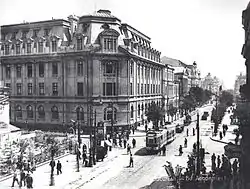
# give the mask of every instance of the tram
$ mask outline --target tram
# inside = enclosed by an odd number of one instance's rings
[[[169,126],[165,126],[164,129],[157,130],[149,130],[146,135],[146,148],[149,150],[153,150],[155,151],[159,150],[165,145],[171,142],[175,139],[176,130],[176,126],[174,125],[167,125]]]

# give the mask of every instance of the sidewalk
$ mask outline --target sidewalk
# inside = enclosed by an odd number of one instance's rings
[[[105,172],[111,167],[111,163],[115,161],[119,163],[119,158],[122,157],[121,155],[125,155],[126,149],[117,147],[115,149],[113,146],[112,151],[108,151],[108,155],[103,162],[98,162],[92,167],[86,167],[82,165],[82,160],[80,160],[80,172],[76,172],[76,155],[70,154],[64,157],[60,158],[60,162],[62,163],[62,175],[56,175],[56,170],[55,168],[54,175],[55,186],[49,186],[50,182],[50,173],[51,169],[48,162],[41,166],[37,168],[37,169],[32,175],[34,181],[33,184],[33,188],[38,189],[42,189],[49,188],[54,189],[58,188],[63,189],[61,188],[67,189],[76,188],[79,186],[89,182]],[[11,176],[0,182],[0,189],[10,188],[12,181],[12,176]],[[140,140],[144,142],[142,138],[137,140],[137,147],[132,149],[132,153],[137,150],[137,148],[140,148]],[[131,136],[129,142],[131,143],[133,136]],[[17,183],[15,183],[15,184],[17,188]],[[18,178],[19,180],[19,175]]]
[[[220,125],[219,123],[218,132],[216,136],[209,137],[214,141],[219,142],[226,144],[231,143],[235,144],[235,139],[236,135],[233,133],[234,129],[237,129],[238,127],[238,125],[233,125],[229,124],[231,123],[230,117],[232,114],[231,112],[229,113],[226,111],[221,123]],[[220,137],[219,133],[222,132],[223,132],[223,124],[226,124],[228,127],[228,131],[227,129],[226,134],[220,141]]]

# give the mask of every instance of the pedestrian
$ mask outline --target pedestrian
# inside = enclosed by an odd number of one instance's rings
[[[125,138],[123,141],[124,145],[124,148],[126,148],[127,144],[126,146],[127,142]]]
[[[193,128],[193,136],[195,136],[195,128]]]
[[[133,138],[132,143],[134,149],[136,145],[136,140]]]
[[[164,156],[166,152],[166,148],[164,144],[162,148],[163,154]]]
[[[53,176],[54,171],[55,163],[54,159],[52,157],[52,161],[51,159],[49,166],[50,164],[51,169],[51,173]]]
[[[122,147],[122,141],[120,137],[119,140],[119,146]]]
[[[33,188],[32,184],[33,186],[33,179],[29,173],[27,175],[26,181],[27,185],[27,189],[29,189]]]
[[[211,157],[212,167],[212,171],[215,171],[216,165],[215,160],[216,162],[216,156],[214,152],[213,155]]]
[[[20,181],[19,186],[22,187],[22,183],[25,187],[26,183],[25,185],[26,175],[23,169],[21,169],[20,176]]]
[[[233,167],[232,165],[233,171],[233,172],[234,177],[237,173],[238,166],[238,162],[236,158],[233,163]]]
[[[147,132],[148,127],[146,122],[145,127],[145,132]]]
[[[184,147],[187,148],[187,138],[185,138],[184,141]]]
[[[221,162],[220,155],[218,155],[217,158],[217,167],[219,170]]]
[[[60,169],[62,169],[62,165],[60,161],[58,159],[57,165],[56,169],[57,167],[57,175],[62,174],[62,170]]]
[[[132,126],[132,131],[134,136],[135,129],[134,126]]]
[[[14,187],[14,184],[16,181],[19,186],[19,182],[17,176],[17,172],[15,168],[13,174],[12,187]]]
[[[187,127],[186,131],[186,135],[189,136],[189,133],[187,132],[189,132]]]
[[[220,140],[222,140],[223,136],[221,130],[219,136],[220,134]]]
[[[84,165],[87,158],[86,152],[83,152],[82,156],[83,160],[83,163]]]
[[[179,150],[179,156],[182,156],[183,152],[182,149],[182,145],[180,145]]]
[[[127,154],[131,153],[131,147],[129,143],[127,146]]]
[[[130,154],[130,158],[129,167],[133,167],[133,157],[131,152]]]

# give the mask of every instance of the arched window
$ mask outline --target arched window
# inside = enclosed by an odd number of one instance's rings
[[[114,121],[116,121],[116,117],[117,111],[115,107],[107,107],[106,109],[105,107],[104,114],[104,120],[109,121],[111,121],[113,117],[113,122]]]
[[[28,105],[26,109],[27,111],[27,118],[33,118],[33,109],[31,105]]]
[[[138,106],[138,115],[140,115],[140,103]]]
[[[77,107],[76,111],[77,115],[77,120],[79,121],[83,121],[84,119],[84,109],[81,107]]]
[[[59,119],[59,115],[58,108],[55,106],[54,105],[51,109],[52,115],[52,119]]]
[[[20,105],[17,105],[15,111],[16,109],[16,117],[18,118],[22,118],[22,109]]]
[[[133,118],[134,112],[134,108],[132,104],[131,109],[131,118]]]
[[[41,104],[38,108],[38,116],[40,119],[44,119],[45,117],[45,111],[43,106]]]

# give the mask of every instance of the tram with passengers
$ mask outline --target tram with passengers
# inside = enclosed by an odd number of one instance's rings
[[[149,150],[157,151],[159,150],[165,145],[171,142],[175,139],[176,129],[176,125],[168,125],[163,128],[165,129],[155,130],[149,130],[146,135],[146,148]]]

